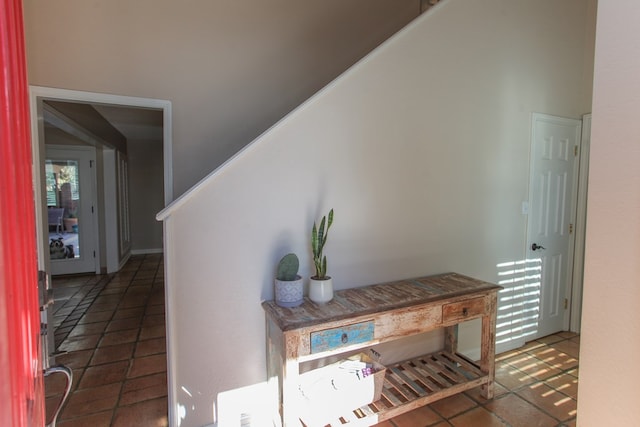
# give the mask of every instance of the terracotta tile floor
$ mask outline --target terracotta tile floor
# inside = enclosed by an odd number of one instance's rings
[[[167,392],[164,305],[163,261],[161,255],[133,256],[119,273],[108,276],[73,276],[54,280],[55,307],[54,322],[58,361],[74,370],[74,382],[71,394],[58,419],[59,427],[146,426],[167,427]],[[376,425],[380,427],[472,427],[499,426],[525,427],[576,426],[579,336],[572,333],[562,332],[557,334],[527,343],[523,348],[498,355],[496,359],[496,397],[491,400],[482,399],[478,389],[447,398]],[[47,408],[50,415],[62,392],[65,378],[52,376],[46,379]]]
[[[160,427],[168,425],[167,412],[167,392],[163,262],[162,255],[145,255],[132,257],[122,270],[113,275],[91,276],[68,276],[54,279],[54,331],[56,347],[56,362],[71,367],[74,375],[72,391],[58,418],[57,427],[146,426]],[[66,382],[63,375],[57,374],[45,378],[47,413],[50,418],[61,396]]]
[[[578,361],[580,337],[573,333],[561,332],[550,336],[529,342],[520,349],[500,354],[496,358],[496,397],[491,400],[482,399],[477,389],[450,397],[376,425],[378,427],[425,427],[429,426],[480,427],[498,426],[503,427],[537,427],[576,426],[578,370]]]

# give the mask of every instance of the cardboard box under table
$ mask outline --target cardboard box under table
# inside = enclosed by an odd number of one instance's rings
[[[342,415],[374,402],[380,399],[386,370],[384,366],[362,352],[346,359],[305,373],[300,375],[300,387],[302,410],[302,420],[308,427],[323,426],[337,419]]]

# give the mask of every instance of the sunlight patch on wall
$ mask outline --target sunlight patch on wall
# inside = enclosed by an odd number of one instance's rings
[[[513,261],[497,264],[497,268],[499,280],[498,284],[505,289],[499,291],[496,333],[496,344],[502,344],[529,337],[536,334],[538,327],[538,322],[540,310],[542,261],[538,258]]]
[[[277,382],[272,382],[271,386],[266,382],[260,383],[223,392],[218,394],[218,420],[217,425],[221,427],[273,427],[274,404],[277,393],[273,386],[277,387]]]

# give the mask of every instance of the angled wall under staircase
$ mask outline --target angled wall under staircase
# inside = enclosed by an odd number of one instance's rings
[[[592,2],[581,1],[446,0],[409,25],[275,125],[158,215],[165,225],[170,410],[176,426],[201,425],[260,410],[265,372],[264,316],[259,302],[273,298],[273,279],[276,262],[285,252],[296,252],[301,260],[300,275],[312,276],[309,245],[311,225],[332,207],[336,218],[327,245],[328,269],[338,289],[451,270],[497,283],[499,264],[524,258],[526,217],[521,214],[521,203],[527,198],[531,112],[540,112],[576,118],[590,110],[594,20]],[[381,349],[386,362],[405,357],[420,348],[438,345],[440,335],[434,333],[392,348]],[[473,348],[475,324],[461,330],[461,348]]]

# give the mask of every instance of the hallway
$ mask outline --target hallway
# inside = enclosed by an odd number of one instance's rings
[[[72,367],[74,378],[70,396],[58,418],[58,427],[148,426],[157,427],[167,426],[167,391],[163,259],[161,254],[133,256],[117,274],[106,276],[71,276],[54,278],[54,323],[56,350],[56,363]],[[46,378],[47,415],[49,420],[63,391],[66,380],[63,375],[57,374]]]

